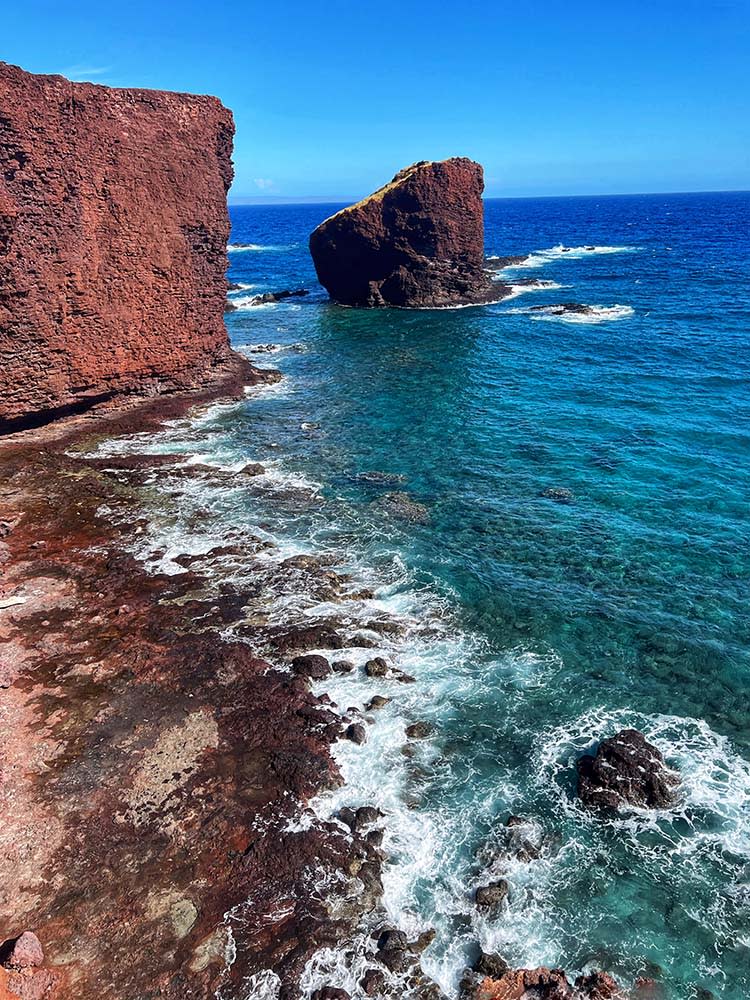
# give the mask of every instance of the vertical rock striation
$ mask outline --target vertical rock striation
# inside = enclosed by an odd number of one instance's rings
[[[491,282],[485,269],[482,191],[484,186],[482,166],[466,158],[453,158],[438,162],[421,161],[399,172],[392,181],[365,199],[325,220],[310,236],[310,249],[320,282],[338,303],[354,306],[437,307],[493,301],[503,296],[505,286]]]
[[[231,114],[216,98],[154,91],[117,89],[69,81],[59,76],[37,76],[0,62],[0,432],[34,425],[124,393],[152,394],[195,387],[232,359],[223,320],[226,292],[226,245],[229,229],[226,196],[233,174],[231,158],[234,127]]]

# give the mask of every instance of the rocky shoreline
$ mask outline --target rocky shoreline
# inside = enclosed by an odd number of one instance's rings
[[[305,806],[343,780],[330,750],[337,739],[364,743],[384,698],[374,689],[370,703],[340,711],[327,695],[310,692],[330,675],[360,669],[375,683],[384,676],[409,684],[413,679],[376,654],[377,634],[393,634],[399,624],[385,616],[361,626],[345,616],[311,619],[305,607],[372,597],[321,557],[298,555],[270,562],[269,542],[247,530],[235,532],[220,545],[175,557],[181,573],[151,571],[134,554],[159,508],[178,501],[184,484],[253,483],[262,469],[250,465],[234,471],[184,462],[185,454],[96,454],[95,445],[113,436],[156,429],[197,404],[227,397],[227,380],[213,389],[81,418],[4,442],[0,612],[4,728],[9,732],[0,801],[10,821],[0,835],[4,939],[33,931],[43,946],[44,964],[28,973],[25,997],[184,997],[301,996],[300,982],[311,957],[323,947],[349,954],[360,995],[438,1000],[444,995],[423,973],[419,958],[432,939],[429,930],[410,941],[381,911],[384,815],[372,806],[341,810],[328,821],[314,816]],[[528,997],[605,999],[623,996],[612,979],[599,972],[570,983],[561,970],[515,970],[480,949],[460,988],[464,1000]],[[493,883],[477,892],[477,907],[501,906],[508,887]],[[351,993],[332,983],[308,993],[317,1000],[345,1000]],[[268,613],[273,595],[289,598],[292,611],[280,622]],[[430,736],[426,723],[406,728],[410,741]],[[345,656],[352,647],[366,656],[359,669]],[[256,382],[280,376],[244,369]],[[212,515],[196,510],[196,523]],[[7,964],[6,976],[22,974]]]

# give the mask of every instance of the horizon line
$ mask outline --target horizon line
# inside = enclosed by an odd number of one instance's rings
[[[688,195],[715,194],[750,194],[750,188],[681,190],[677,191],[645,191],[543,195],[499,195],[483,196],[483,201],[501,201],[557,199],[641,197],[666,197]],[[330,196],[240,196],[228,197],[228,204],[235,207],[248,206],[270,206],[319,204],[332,205],[354,205],[364,196],[352,198],[334,198]]]

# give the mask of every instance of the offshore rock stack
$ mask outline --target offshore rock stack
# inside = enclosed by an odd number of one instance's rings
[[[445,307],[489,302],[501,299],[508,289],[500,283],[491,281],[485,267],[482,191],[484,186],[482,166],[464,157],[435,162],[421,161],[399,172],[391,182],[361,201],[325,220],[310,236],[310,249],[320,282],[337,303],[352,306]]]

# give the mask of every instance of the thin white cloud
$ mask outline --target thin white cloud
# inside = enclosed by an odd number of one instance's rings
[[[253,180],[255,184],[260,190],[272,190],[275,186],[275,182],[271,179],[257,178]]]
[[[110,72],[111,67],[107,66],[91,66],[79,64],[67,67],[61,70],[61,74],[69,79],[76,81],[88,81],[94,78],[98,78]]]

